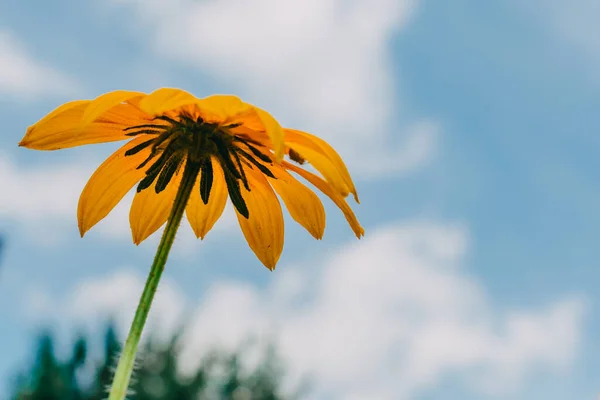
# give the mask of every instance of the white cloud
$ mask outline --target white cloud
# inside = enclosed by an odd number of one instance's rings
[[[178,1],[155,0],[149,3],[130,0],[118,0],[118,4],[127,3],[134,5],[133,15],[148,29],[147,34],[157,52],[202,70],[229,87],[233,87],[246,99],[269,109],[287,125],[311,131],[329,140],[345,157],[357,175],[373,176],[379,172],[398,173],[420,166],[428,160],[435,144],[431,130],[410,129],[410,124],[397,125],[397,120],[404,120],[400,102],[394,95],[394,70],[388,45],[395,34],[405,27],[415,9],[416,2],[409,0],[377,0],[369,2],[354,0],[316,0],[294,1],[263,0],[243,1],[236,0]],[[384,167],[362,171],[363,163],[371,165],[380,158],[385,159]]]
[[[540,309],[503,311],[494,306],[478,281],[459,269],[469,241],[465,229],[416,221],[411,224],[392,226],[372,232],[365,240],[341,248],[321,265],[280,266],[267,290],[249,284],[231,281],[214,282],[197,305],[184,300],[174,283],[163,281],[159,290],[163,303],[154,308],[155,326],[175,326],[173,315],[187,315],[190,329],[187,336],[182,368],[190,368],[201,353],[215,343],[231,348],[238,345],[252,333],[265,337],[276,337],[282,356],[289,362],[291,383],[305,375],[312,377],[316,386],[315,398],[371,399],[412,398],[422,389],[432,388],[447,374],[459,373],[464,382],[483,396],[489,393],[507,393],[518,390],[519,384],[533,372],[558,373],[567,369],[579,350],[585,305],[579,297],[564,297]],[[56,300],[63,315],[70,315],[71,320],[92,320],[100,313],[117,312],[125,330],[144,278],[127,273],[119,273],[113,276],[97,278],[80,284],[65,298]],[[40,304],[38,293],[28,304]]]
[[[353,162],[352,166],[359,172],[361,176],[366,178],[383,177],[388,177],[411,171],[418,167],[423,166],[429,162],[433,157],[437,146],[438,138],[441,128],[436,122],[429,120],[422,120],[414,123],[406,128],[407,138],[402,144],[387,144],[383,140],[379,146],[349,149],[347,154],[349,154]],[[385,152],[381,152],[380,149],[386,147],[389,149]]]
[[[0,196],[0,219],[17,222],[27,233],[28,237],[34,239],[39,243],[50,245],[62,240],[65,226],[70,226],[73,233],[77,232],[76,212],[79,195],[92,171],[91,166],[80,163],[65,164],[48,167],[36,168],[18,164],[12,159],[0,153],[0,187],[2,187],[2,196]]]
[[[51,297],[41,287],[32,287],[26,292],[25,315],[29,318],[33,318],[38,322],[64,321],[69,319],[77,321],[94,330],[100,330],[107,319],[113,318],[124,334],[131,323],[145,281],[131,271],[125,269],[100,279],[82,282],[67,297],[60,299]],[[176,286],[167,279],[162,283],[156,295],[148,321],[148,327],[159,326],[158,332],[164,334],[175,330],[184,312],[185,300]]]
[[[18,165],[10,158],[6,156],[0,156],[0,185],[3,189],[3,194],[0,198],[0,215],[6,217],[33,220],[45,217],[51,214],[59,217],[75,215],[78,195],[93,170],[88,166],[81,164],[72,164],[38,168],[33,168],[23,165]]]
[[[77,207],[80,194],[97,165],[91,162],[77,161],[42,167],[32,167],[18,164],[11,158],[0,154],[0,185],[3,189],[3,194],[0,198],[0,219],[14,221],[26,232],[28,237],[35,239],[39,244],[54,245],[63,241],[71,234],[79,237],[77,227]],[[129,228],[128,211],[133,197],[130,193],[94,230],[106,237],[120,239],[131,237]]]
[[[5,93],[17,99],[26,100],[40,96],[55,95],[74,95],[79,91],[78,84],[71,78],[37,60],[28,53],[24,47],[10,32],[0,29],[0,93]]]

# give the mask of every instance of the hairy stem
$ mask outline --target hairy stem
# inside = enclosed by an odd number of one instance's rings
[[[140,339],[152,302],[177,231],[185,211],[186,206],[200,169],[200,163],[187,162],[183,174],[182,180],[171,211],[166,227],[164,231],[142,294],[126,341],[118,363],[109,396],[109,400],[124,400],[127,393],[130,380]]]

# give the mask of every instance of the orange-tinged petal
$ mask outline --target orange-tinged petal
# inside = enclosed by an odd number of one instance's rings
[[[275,160],[280,163],[283,158],[284,152],[284,132],[281,126],[274,117],[267,112],[257,107],[254,107],[271,141],[275,155]]]
[[[141,110],[136,103],[139,101],[139,97],[134,97],[124,103],[118,104],[107,110],[94,121],[90,126],[101,123],[107,123],[109,122],[113,124],[120,125],[123,129],[126,128],[137,125],[151,123],[153,119],[153,117]]]
[[[231,129],[231,131],[233,134],[242,138],[249,138],[267,148],[271,150],[272,146],[270,139],[264,130],[264,128],[256,115],[253,116],[245,116],[240,120],[244,125]],[[254,121],[258,121],[258,126],[250,127]]]
[[[84,111],[80,123],[83,126],[90,124],[107,111],[116,106],[133,98],[144,96],[145,94],[141,92],[118,90],[101,95],[89,103],[88,107]]]
[[[135,194],[130,211],[129,218],[132,234],[133,242],[138,245],[162,226],[167,221],[173,206],[181,181],[186,162],[183,162],[176,174],[172,178],[166,188],[158,194],[154,191],[156,182],[148,188]]]
[[[284,160],[281,164],[286,168],[298,174],[315,186],[331,199],[342,211],[355,234],[359,238],[364,235],[364,230],[358,221],[352,210],[343,197],[325,181],[319,177]]]
[[[77,106],[91,103],[91,100],[74,100],[76,101],[71,101],[64,104],[58,107],[54,110],[48,114],[34,125],[38,125],[43,123],[53,118],[59,114]]]
[[[227,188],[224,179],[224,174],[219,163],[212,159],[213,171],[213,182],[207,205],[205,205],[202,200],[200,194],[200,182],[201,172],[199,175],[187,205],[186,210],[186,214],[189,222],[197,238],[203,239],[221,216],[225,207],[228,196]]]
[[[80,232],[82,236],[92,227],[107,215],[134,185],[145,176],[145,169],[136,169],[150,154],[149,147],[133,155],[125,156],[125,152],[148,139],[140,137],[132,140],[123,146],[104,161],[89,179],[80,197],[78,207],[78,223]]]
[[[241,192],[247,206],[249,213],[249,218],[247,219],[236,211],[237,217],[242,231],[250,247],[260,261],[270,270],[274,269],[283,249],[284,237],[284,224],[282,210],[278,199],[274,192],[262,174],[255,173],[254,171],[246,169],[247,178],[251,191],[247,191],[241,184]]]
[[[326,222],[325,210],[318,196],[312,191],[284,170],[278,166],[274,166],[270,169],[277,179],[269,179],[269,182],[282,199],[292,218],[305,228],[311,235],[317,239],[322,239]]]
[[[283,129],[275,118],[265,111],[255,106],[251,106],[253,112],[243,113],[235,119],[235,122],[244,124],[242,126],[232,129],[232,133],[242,136],[246,136],[260,143],[275,152],[275,161],[280,162],[283,158],[285,151],[285,129]]]
[[[179,89],[163,88],[155,91],[140,101],[139,106],[145,112],[152,115],[161,115],[167,112],[193,105],[197,107],[195,111],[207,122],[225,125],[240,122],[253,113],[257,115],[261,125],[267,133],[271,141],[277,161],[282,160],[284,153],[284,131],[278,122],[267,112],[250,104],[244,102],[236,96],[230,95],[214,95],[199,99],[189,93]]]
[[[310,163],[342,197],[347,197],[351,190],[336,169],[326,156],[308,147],[298,144],[293,144],[292,147],[299,155]]]
[[[199,113],[205,121],[210,122],[219,123],[225,125],[236,122],[241,117],[253,111],[253,107],[246,103],[236,96],[230,95],[212,95],[198,100],[196,104],[199,108]]]
[[[72,123],[72,120],[77,120],[78,111],[85,108],[91,101],[89,100],[75,100],[61,105],[41,119],[35,124],[29,127],[28,128],[25,135],[18,145],[21,146],[36,149],[35,144],[46,137],[47,133],[46,130],[48,130],[48,122],[56,118],[61,119],[63,124],[67,124]],[[68,112],[73,109],[79,110],[74,112]]]
[[[194,104],[199,100],[195,96],[181,89],[167,88],[162,88],[156,90],[141,100],[139,106],[143,111],[153,116],[162,115],[169,111],[180,108],[187,105]]]
[[[83,145],[123,140],[129,138],[123,130],[127,126],[145,123],[142,113],[130,104],[121,104],[104,113],[101,118],[85,127],[81,127],[80,122],[84,113],[90,102],[86,100],[68,103],[60,107],[38,122],[28,128],[25,136],[18,145],[37,150],[55,150]]]
[[[345,165],[335,150],[324,141],[314,136],[304,132],[286,129],[286,145],[295,151],[318,170],[322,174],[326,181],[332,185],[344,198],[350,193],[354,194],[355,201],[359,202],[356,190],[351,178]]]
[[[316,136],[306,132],[290,129],[285,129],[285,139],[287,144],[303,156],[303,150],[306,155],[305,159],[312,164],[322,173],[315,164],[316,163],[322,167],[332,179],[331,183],[338,188],[345,187],[354,197],[356,202],[359,203],[357,192],[348,170],[340,155],[324,140]],[[338,182],[339,180],[343,181],[344,185],[336,185],[332,182]],[[326,156],[326,160],[322,160],[322,156]],[[335,169],[334,173],[331,167]],[[324,173],[324,177],[328,180]]]

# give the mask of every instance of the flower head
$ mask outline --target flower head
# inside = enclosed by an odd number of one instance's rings
[[[203,239],[220,217],[228,197],[233,204],[241,228],[248,243],[261,262],[270,269],[274,269],[283,248],[283,216],[277,193],[293,218],[318,240],[322,237],[325,226],[325,214],[323,206],[316,194],[289,173],[297,174],[329,197],[341,209],[357,237],[361,237],[364,231],[345,199],[351,192],[358,203],[356,190],[347,169],[339,155],[323,140],[305,132],[283,128],[269,113],[234,96],[216,95],[200,99],[182,90],[163,88],[148,94],[129,91],[113,91],[92,100],[78,100],[62,105],[29,128],[19,145],[36,150],[54,150],[88,144],[125,140],[129,140],[99,166],[83,189],[78,206],[78,222],[81,236],[106,216],[137,183],[137,190],[130,211],[130,221],[134,243],[139,244],[167,221],[182,178],[183,166],[192,163],[197,166],[198,175],[186,207],[186,215],[196,236]],[[324,178],[303,169],[305,162],[311,164]]]

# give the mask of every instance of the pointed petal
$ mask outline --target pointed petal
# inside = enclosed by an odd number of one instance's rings
[[[351,192],[358,204],[359,202],[357,192],[346,166],[337,152],[325,141],[315,136],[305,132],[290,129],[286,129],[286,144],[298,153],[319,171],[325,179],[330,184],[345,198]]]
[[[147,123],[147,116],[132,104],[120,104],[103,113],[97,120],[82,128],[80,123],[85,112],[90,103],[89,99],[68,103],[58,108],[35,124],[28,128],[26,134],[19,145],[25,147],[38,150],[53,150],[90,144],[123,140],[129,138],[123,130],[129,126]]]
[[[270,170],[277,179],[269,179],[269,182],[281,198],[293,219],[305,228],[311,235],[317,239],[322,239],[326,222],[325,210],[322,203],[316,194],[283,169],[277,166],[273,166]]]
[[[37,125],[41,124],[68,110],[77,106],[81,106],[82,105],[91,103],[91,100],[74,100],[76,101],[71,101],[64,104],[58,107],[44,117],[39,121],[35,124]]]
[[[298,174],[308,181],[320,190],[332,200],[344,214],[347,220],[358,239],[359,238],[364,235],[364,230],[358,221],[352,210],[343,197],[325,181],[319,177],[292,164],[283,160],[282,165],[286,168]]]
[[[172,178],[165,189],[157,194],[155,190],[156,182],[144,190],[135,194],[130,211],[129,218],[132,234],[133,241],[137,246],[162,226],[167,220],[169,216],[180,185],[183,172],[185,165],[185,161],[180,167],[178,171]]]
[[[309,133],[297,130],[287,129],[285,130],[286,138],[286,143],[290,143],[299,144],[309,148],[325,156],[331,165],[336,170],[336,174],[344,182],[347,187],[349,192],[353,194],[356,202],[359,203],[357,192],[354,184],[347,168],[341,157],[332,146],[322,139]],[[314,154],[310,154],[311,158],[313,158]],[[307,157],[306,159],[314,165]],[[296,149],[296,146],[290,146],[295,149]],[[315,156],[320,158],[320,155]],[[326,169],[332,169],[330,167]]]
[[[257,107],[254,107],[271,141],[275,155],[275,160],[280,163],[283,158],[284,152],[284,132],[281,126],[274,117],[267,112]]]
[[[169,111],[180,108],[187,105],[194,104],[199,100],[195,96],[181,89],[169,88],[161,88],[148,95],[140,101],[139,106],[144,112],[154,116],[162,115]]]
[[[249,245],[259,260],[270,270],[274,269],[283,249],[284,239],[284,225],[283,216],[280,204],[273,190],[268,183],[263,175],[256,173],[252,170],[246,169],[249,184],[251,191],[247,191],[242,185],[241,192],[249,211],[249,218],[247,219],[236,211],[237,218],[243,233]]]
[[[82,236],[92,227],[107,215],[125,195],[145,174],[145,169],[135,169],[150,155],[150,149],[145,149],[134,155],[125,156],[126,151],[140,143],[147,138],[135,138],[123,146],[102,163],[90,178],[80,196],[78,207],[78,223],[80,232]]]
[[[202,200],[200,194],[200,174],[192,192],[186,208],[186,214],[189,222],[197,238],[203,239],[221,216],[225,207],[228,196],[227,188],[224,179],[224,174],[219,163],[212,159],[213,173],[213,181],[207,205],[205,205]]]
[[[80,123],[82,127],[91,123],[107,111],[112,108],[120,104],[133,98],[145,96],[145,94],[141,92],[118,90],[101,95],[89,103],[88,107],[84,111]]]

